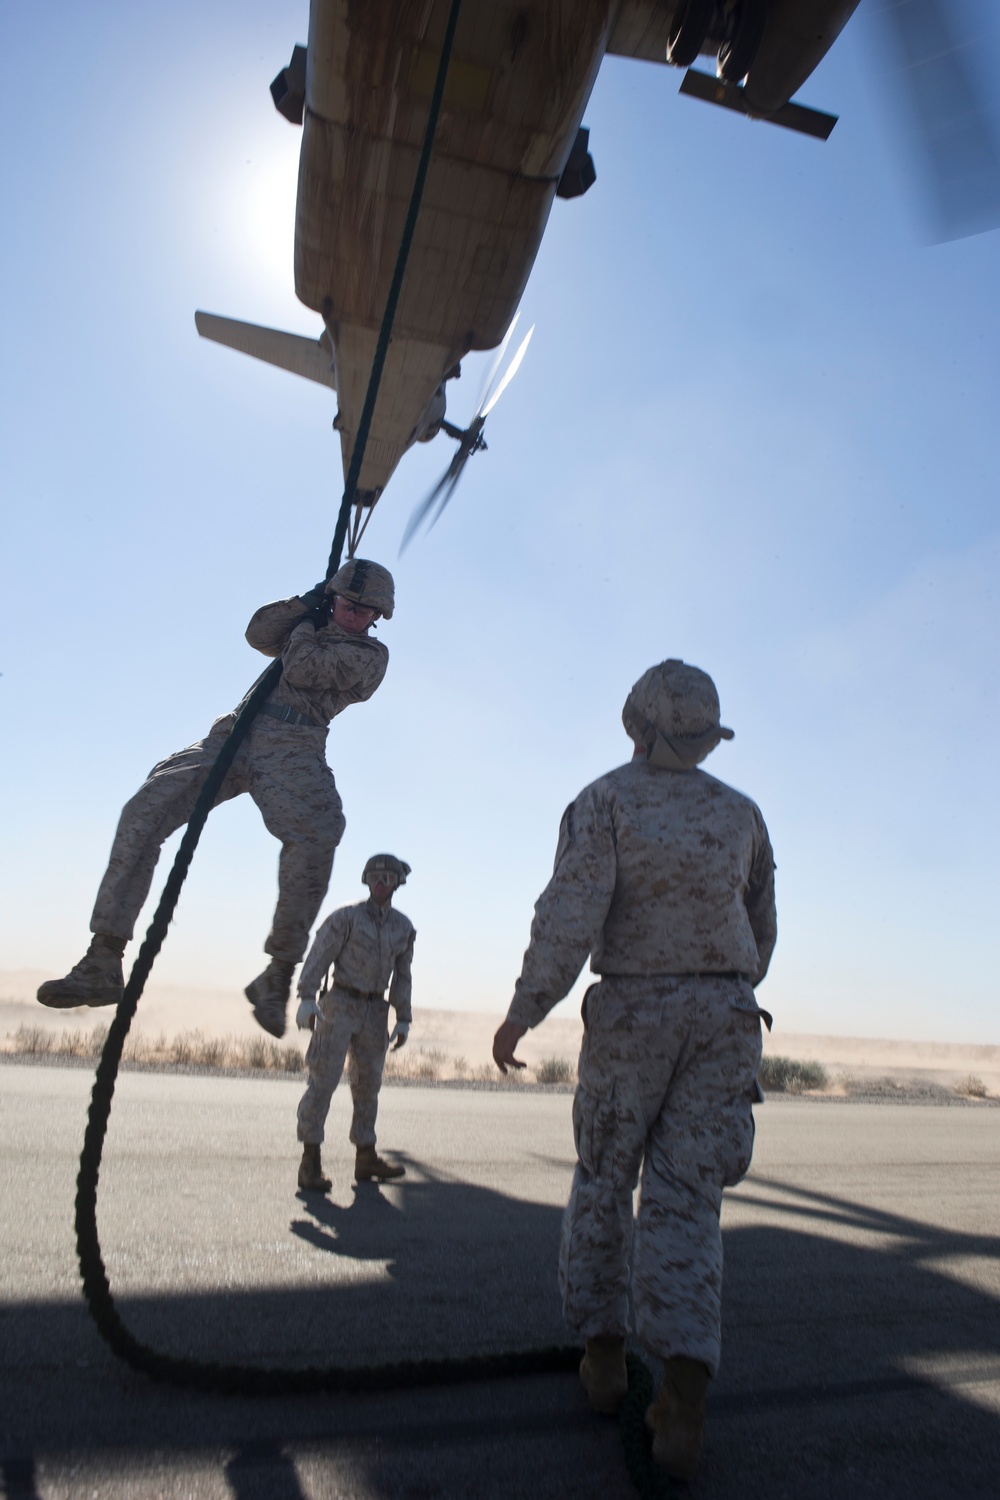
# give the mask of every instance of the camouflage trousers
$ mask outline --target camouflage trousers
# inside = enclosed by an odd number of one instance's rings
[[[341,801],[324,755],[325,732],[265,718],[257,720],[241,745],[214,805],[248,792],[261,812],[268,831],[281,841],[277,904],[265,951],[276,958],[296,963],[304,956],[310,931],[327,890],[335,851],[345,827]],[[233,719],[229,716],[217,721],[208,737],[158,763],[122,811],[106,872],[100,886],[91,921],[91,931],[131,939],[137,917],[147,897],[163,841],[189,820],[198,794]]]
[[[343,994],[334,988],[319,999],[321,1015],[317,1020],[306,1054],[308,1084],[297,1111],[297,1136],[301,1143],[322,1144],[325,1133],[325,1124],[333,1094],[340,1081],[345,1063],[349,1059],[348,1077],[353,1101],[353,1119],[349,1137],[354,1146],[375,1146],[378,1098],[388,1044],[388,1002],[360,1000]]]
[[[692,976],[658,980],[617,978],[603,981],[588,992],[573,1119],[578,1162],[563,1222],[559,1274],[566,1324],[581,1336],[629,1333],[629,1252],[636,1335],[647,1351],[663,1359],[682,1354],[703,1362],[714,1376],[720,1359],[722,1260],[720,1217],[722,1190],[739,1182],[749,1168],[754,1134],[752,1094],[761,1054],[760,1014],[749,982]],[[640,1200],[633,1225],[633,1194],[641,1173]]]

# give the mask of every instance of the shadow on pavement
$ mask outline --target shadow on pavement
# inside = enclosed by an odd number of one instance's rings
[[[754,1176],[739,1196],[765,1220],[726,1231],[724,1369],[712,1393],[705,1459],[690,1496],[840,1497],[995,1496],[1000,1472],[1000,1306],[982,1272],[1000,1253],[1000,1235],[971,1235]],[[152,1384],[123,1367],[103,1347],[81,1304],[36,1303],[0,1309],[4,1494],[26,1498],[47,1492],[39,1476],[87,1455],[89,1482],[152,1450],[169,1471],[209,1462],[237,1500],[328,1494],[370,1497],[630,1495],[614,1426],[589,1417],[574,1377],[554,1377],[367,1397],[251,1400],[204,1397]],[[233,1362],[355,1364],[565,1342],[554,1277],[560,1210],[426,1174],[384,1192],[363,1185],[346,1205],[305,1194],[290,1231],[317,1249],[317,1286],[120,1298],[128,1327],[159,1348]]]
[[[235,1500],[306,1500],[305,1492],[302,1488],[293,1458],[275,1441],[243,1443],[225,1465],[225,1475]]]

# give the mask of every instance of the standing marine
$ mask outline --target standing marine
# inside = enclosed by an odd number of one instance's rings
[[[261,707],[222,784],[215,805],[247,792],[259,808],[269,832],[281,841],[277,903],[265,950],[271,962],[245,990],[259,1024],[273,1036],[282,1036],[294,968],[301,959],[328,886],[335,851],[345,829],[342,803],[324,753],[330,721],[348,706],[369,699],[384,679],[388,649],[368,633],[380,618],[394,614],[393,575],[378,563],[353,558],[328,581],[298,596],[264,606],[254,614],[245,634],[249,644],[269,657],[281,657],[283,672],[269,700]],[[118,1004],[124,991],[122,957],[148,893],[163,841],[190,819],[199,791],[235,719],[232,712],[216,720],[206,738],[158,763],[123,810],[91,919],[92,942],[85,956],[64,978],[43,982],[36,995],[41,1004],[61,1008]]]
[[[321,1150],[329,1108],[347,1059],[354,1112],[349,1138],[356,1148],[355,1180],[393,1180],[406,1175],[404,1167],[386,1162],[376,1151],[376,1117],[385,1060],[390,1041],[395,1051],[406,1042],[411,1022],[411,969],[415,930],[409,919],[391,905],[394,890],[405,883],[411,867],[391,854],[375,854],[366,862],[361,880],[371,891],[367,900],[335,910],[319,928],[299,978],[297,1025],[313,1031],[306,1054],[308,1085],[297,1110],[297,1133],[303,1149],[297,1183],[302,1190],[327,1192],[333,1184],[322,1171]],[[393,1007],[397,1022],[390,1037],[388,1030],[388,1008]],[[325,987],[331,964],[333,968],[332,987]]]
[[[588,955],[598,979],[583,1000],[584,1032],[573,1111],[577,1164],[562,1229],[559,1274],[565,1320],[586,1341],[580,1376],[594,1410],[615,1413],[627,1391],[625,1337],[628,1332],[629,1257],[637,1340],[663,1363],[663,1385],[646,1415],[656,1461],[675,1479],[692,1476],[702,1444],[706,1391],[720,1360],[722,1260],[721,1191],[743,1179],[751,1160],[763,1016],[753,989],[764,978],[776,939],[772,850],[762,814],[750,799],[696,767],[732,731],[721,726],[718,695],[710,676],[673,658],[649,669],[631,689],[621,717],[635,748],[632,760],[584,788],[562,817],[553,876],[536,904],[530,940],[509,1012],[494,1039],[493,1057],[502,1071],[519,1066],[514,1047],[570,990]],[[633,1191],[642,1189],[633,1225]]]

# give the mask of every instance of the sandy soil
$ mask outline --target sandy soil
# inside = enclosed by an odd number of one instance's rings
[[[904,1082],[939,1083],[948,1087],[972,1073],[981,1079],[991,1094],[1000,1094],[1000,1046],[849,1037],[782,1032],[779,1028],[765,1039],[765,1053],[821,1063],[832,1077],[846,1073],[859,1080],[888,1077]],[[141,1000],[134,1031],[150,1038],[198,1029],[209,1036],[255,1037],[260,1034],[241,991],[175,989],[153,982]],[[415,1008],[411,1047],[442,1052],[448,1060],[463,1058],[472,1069],[489,1061],[493,1034],[502,1017],[493,1014]],[[0,971],[0,1042],[23,1025],[51,1031],[106,1025],[110,1011],[85,1009],[53,1011],[36,1004],[33,994],[46,975],[37,971]],[[576,1010],[563,1014],[564,1007],[523,1040],[518,1052],[530,1066],[552,1056],[576,1062],[583,1027]]]

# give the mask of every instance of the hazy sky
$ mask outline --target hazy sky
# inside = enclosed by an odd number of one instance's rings
[[[377,697],[337,719],[327,748],[349,819],[326,907],[361,898],[364,857],[388,847],[414,866],[401,903],[416,924],[415,1003],[505,1011],[566,801],[630,753],[618,717],[630,684],[652,661],[679,655],[713,672],[734,738],[706,763],[762,806],[778,857],[779,946],[762,995],[781,1029],[997,1043],[997,422],[1000,351],[999,234],[927,248],[892,113],[878,35],[863,7],[801,98],[842,118],[825,146],[677,96],[678,72],[609,58],[586,113],[599,180],[585,199],[557,203],[522,306],[538,329],[522,371],[488,422],[488,441],[438,528],[395,559],[406,517],[452,454],[445,437],[407,456],[374,517],[363,548],[396,571],[398,613],[378,630],[392,657]],[[332,393],[197,339],[195,307],[318,337],[319,319],[295,302],[290,256],[299,133],[273,111],[267,84],[307,33],[306,5],[247,0],[154,7],[93,2],[5,9],[2,40],[23,87],[3,121],[4,422],[2,900],[0,967],[60,973],[79,956],[118,810],[154,761],[203,734],[261,669],[242,632],[258,604],[299,591],[323,573],[342,483]],[[156,975],[159,982],[240,989],[259,969],[274,896],[277,847],[244,797],[212,815]],[[453,420],[472,415],[484,360],[470,358],[450,400]],[[979,6],[984,58],[1000,61],[1000,33]]]

